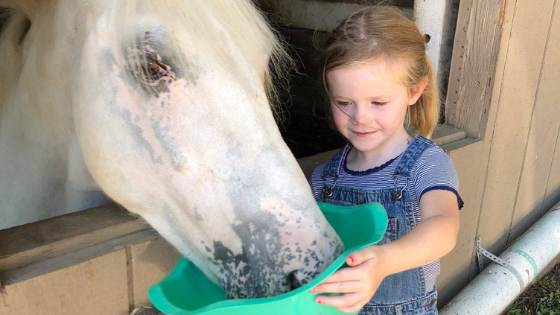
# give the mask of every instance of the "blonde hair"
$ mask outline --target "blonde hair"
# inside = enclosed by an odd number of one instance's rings
[[[426,88],[416,103],[409,107],[410,120],[414,127],[416,133],[429,138],[438,124],[440,109],[440,103],[439,94],[431,63],[426,55],[424,39],[414,23],[402,15],[400,11],[394,7],[384,5],[365,8],[350,16],[337,27],[327,41],[321,59],[323,85],[330,99],[330,94],[326,80],[326,76],[330,71],[358,64],[381,61],[386,63],[390,69],[399,74],[399,80],[410,90],[421,82],[425,77],[428,81]]]

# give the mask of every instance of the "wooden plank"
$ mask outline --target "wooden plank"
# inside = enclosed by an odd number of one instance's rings
[[[549,176],[547,182],[547,186],[545,192],[545,198],[543,202],[542,210],[542,214],[546,213],[552,207],[560,201],[560,129],[559,131],[554,150],[553,162],[550,169]]]
[[[159,281],[169,274],[181,256],[169,243],[162,238],[159,237],[152,240],[144,242],[140,244],[128,246],[129,256],[129,262],[131,279],[130,290],[132,294],[132,306],[136,308],[146,305],[151,305],[147,294],[150,286]]]
[[[98,244],[127,235],[135,233],[149,228],[146,224],[118,206],[112,204],[41,221],[0,231],[0,273],[5,273],[6,271],[24,267],[31,264],[67,253]]]
[[[439,69],[437,72],[438,85],[442,100],[446,100],[448,90],[450,70],[454,45],[457,23],[458,13],[461,0],[446,0],[447,4],[446,7],[444,23],[445,26],[442,33],[442,44],[439,53],[440,58],[439,65]],[[445,109],[443,109],[441,114],[445,114]]]
[[[507,0],[462,0],[460,4],[455,37],[446,104],[446,123],[467,131],[470,137],[479,138],[485,134],[486,123],[488,119],[488,111],[490,104],[490,100],[499,49],[502,30],[502,18],[505,11]]]
[[[4,292],[0,297],[0,315],[77,315],[124,315],[128,313],[126,266],[126,257],[124,249],[74,266],[25,281],[3,287]]]
[[[560,34],[560,10],[556,4],[549,28],[548,37],[539,83],[531,122],[529,135],[527,139],[523,166],[515,204],[511,230],[508,240],[508,244],[519,236],[539,219],[543,211],[542,207],[551,166],[558,133],[560,126],[560,106],[556,103],[560,97],[560,91],[558,83],[560,76]]]
[[[483,192],[486,185],[486,176],[489,154],[492,144],[492,140],[498,109],[498,102],[504,77],[504,70],[507,62],[509,41],[515,7],[515,1],[507,7],[503,25],[503,30],[497,62],[495,78],[492,83],[492,89],[491,104],[488,115],[488,125],[483,136],[484,141],[469,143],[465,140],[448,144],[441,147],[451,156],[458,173],[460,185],[459,191],[465,203],[465,207],[461,211],[461,225],[456,247],[453,251],[442,259],[441,273],[437,282],[439,290],[438,305],[443,306],[454,296],[470,281],[475,277],[478,272],[475,258],[475,239],[478,233],[481,210]]]
[[[434,73],[438,79],[437,82],[441,82],[441,72],[440,61],[446,57],[441,54],[446,49],[443,49],[446,41],[443,37],[443,33],[447,29],[451,27],[445,23],[450,20],[445,15],[451,13],[450,7],[451,5],[448,0],[433,0],[431,1],[415,1],[413,9],[414,13],[414,21],[419,30],[424,37],[429,36],[430,40],[426,44],[426,53],[432,64]]]
[[[12,284],[17,283],[49,273],[73,266],[80,263],[94,259],[112,252],[121,250],[129,244],[137,244],[159,236],[153,229],[148,229],[142,231],[130,234],[122,235],[92,246],[76,249],[66,253],[55,256],[50,255],[48,258],[42,258],[14,269],[2,271],[0,275],[3,284]]]
[[[498,111],[493,136],[486,181],[482,203],[482,211],[479,221],[478,233],[482,236],[482,246],[497,254],[506,247],[506,241],[510,226],[514,203],[521,170],[524,153],[536,91],[551,16],[554,0],[540,0],[538,1],[518,1],[515,10],[508,48],[508,52],[500,97],[497,103]]]
[[[493,139],[499,106],[498,105],[503,91],[505,71],[508,59],[510,41],[513,24],[514,16],[517,6],[517,0],[508,1],[508,5],[505,8],[505,12],[501,23],[503,28],[500,42],[497,63],[493,85],[487,125],[485,132],[482,138],[484,145],[478,153],[472,158],[477,160],[481,165],[487,169],[490,152],[493,143]],[[470,241],[472,250],[469,256],[463,259],[470,259],[471,263],[468,272],[468,281],[474,279],[479,272],[475,254],[476,246],[475,238],[479,233],[480,221],[482,210],[482,198],[483,194],[476,195],[476,199],[472,200],[476,205],[475,211],[476,213],[476,226],[472,230]],[[477,188],[480,192],[484,192],[488,181],[487,172],[482,175],[484,179],[481,186]],[[469,183],[461,182],[461,188]],[[476,186],[481,183],[475,183]],[[465,273],[462,270],[461,274]]]
[[[440,125],[434,132],[432,136],[432,140],[439,146],[443,146],[448,144],[455,143],[467,138],[467,133],[463,130],[447,125]]]
[[[441,147],[449,154],[456,168],[459,178],[459,192],[462,198],[466,202],[464,208],[460,211],[461,223],[456,246],[449,254],[442,258],[441,263],[441,273],[437,280],[437,286],[439,290],[438,305],[443,306],[469,282],[469,276],[471,261],[474,249],[473,245],[476,234],[481,200],[486,170],[486,162],[489,145],[481,141],[476,142],[471,138]]]

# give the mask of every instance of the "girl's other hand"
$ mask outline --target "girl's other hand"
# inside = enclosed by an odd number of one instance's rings
[[[343,295],[333,296],[329,296],[321,295],[316,298],[316,302],[320,304],[333,306],[343,312],[351,313],[360,310],[366,303],[370,301],[383,279],[387,276],[386,269],[383,264],[382,246],[371,246],[362,250],[354,252],[348,255],[346,262],[349,267],[341,269],[336,272],[320,284],[310,291],[314,293],[344,293]]]

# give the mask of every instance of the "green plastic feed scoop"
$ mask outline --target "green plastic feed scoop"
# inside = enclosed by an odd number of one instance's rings
[[[313,315],[335,315],[348,314],[339,311],[334,307],[318,304],[314,300],[319,293],[312,293],[308,291],[319,284],[345,264],[347,254],[379,242],[385,233],[388,221],[385,209],[378,203],[371,203],[357,206],[345,207],[322,203],[318,203],[322,212],[341,238],[347,250],[311,282],[293,291],[275,297],[248,299],[234,299],[226,300],[224,290],[209,280],[196,266],[183,257],[168,276],[154,285],[149,290],[149,296],[154,306],[162,312],[169,315],[190,315],[194,314],[217,315]]]

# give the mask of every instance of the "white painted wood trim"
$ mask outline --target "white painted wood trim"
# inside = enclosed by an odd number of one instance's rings
[[[442,38],[445,25],[445,13],[447,9],[448,0],[438,0],[420,1],[416,0],[414,3],[414,8],[413,15],[415,23],[424,36],[428,35],[430,39],[426,46],[426,53],[432,63],[435,76],[439,74],[440,63],[442,46],[443,42]]]

